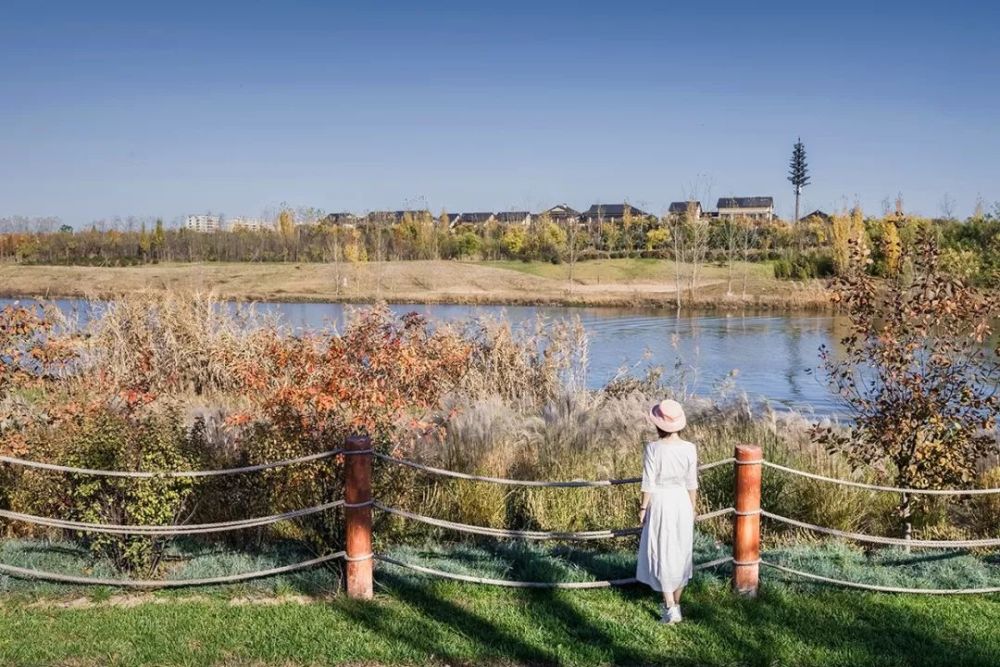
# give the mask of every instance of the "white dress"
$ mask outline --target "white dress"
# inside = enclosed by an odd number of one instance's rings
[[[640,537],[636,578],[657,591],[672,591],[686,584],[692,575],[693,555],[694,510],[687,491],[697,489],[697,459],[696,448],[692,443],[683,440],[672,443],[654,441],[645,445],[641,490],[651,495]]]

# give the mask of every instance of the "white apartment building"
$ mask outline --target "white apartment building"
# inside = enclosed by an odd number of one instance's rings
[[[226,222],[226,227],[228,231],[235,231],[240,230],[257,232],[269,229],[274,229],[272,224],[260,218],[255,218],[240,216],[236,217],[228,218]]]
[[[222,219],[219,215],[202,214],[198,215],[187,215],[185,222],[184,227],[189,230],[200,232],[215,232],[220,231]]]

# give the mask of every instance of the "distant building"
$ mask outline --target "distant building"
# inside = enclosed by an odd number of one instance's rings
[[[559,204],[548,209],[537,215],[537,217],[546,216],[555,223],[579,222],[581,213],[565,204]]]
[[[238,216],[226,219],[226,229],[230,231],[251,231],[256,232],[273,229],[273,224],[259,218],[254,218]]]
[[[720,198],[717,203],[718,214],[719,218],[728,219],[740,218],[761,221],[770,221],[774,219],[774,210],[773,197],[767,196],[755,196],[751,197],[730,197]]]
[[[320,225],[350,227],[354,227],[358,219],[353,213],[347,212],[340,212],[336,213],[331,213],[325,216],[320,222]]]
[[[391,224],[399,224],[408,213],[414,219],[418,219],[422,217],[431,215],[429,211],[425,210],[407,210],[385,211],[374,211],[365,216],[365,221],[370,223]]]
[[[636,219],[650,217],[650,214],[626,203],[621,204],[594,204],[585,212],[581,216],[588,224],[601,223],[605,223],[618,224],[622,222],[627,212],[632,218]]]
[[[703,210],[700,201],[695,200],[681,201],[670,203],[668,210],[669,215],[680,216],[688,214],[696,220],[701,218],[703,214]]]
[[[447,221],[449,228],[454,227],[459,221],[461,217],[461,214],[455,213],[448,213],[444,215],[446,215]]]
[[[830,223],[832,219],[832,216],[821,210],[817,209],[801,217],[801,219],[804,220],[814,219],[826,223]]]
[[[532,217],[531,213],[527,211],[507,211],[505,212],[498,212],[495,216],[496,221],[503,224],[514,224],[527,226],[531,223]]]
[[[220,231],[222,224],[222,217],[218,215],[204,214],[198,215],[188,215],[185,221],[184,228],[193,231],[207,233]]]
[[[457,224],[472,224],[477,225],[484,224],[495,221],[497,216],[492,212],[464,212],[460,214]]]

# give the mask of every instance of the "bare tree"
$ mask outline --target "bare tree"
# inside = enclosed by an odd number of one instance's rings
[[[943,220],[951,221],[955,219],[955,213],[956,203],[953,197],[946,193],[942,197],[939,207]]]

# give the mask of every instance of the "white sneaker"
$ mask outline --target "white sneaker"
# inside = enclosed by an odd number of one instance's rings
[[[683,620],[682,617],[680,607],[677,605],[668,608],[666,604],[661,604],[661,622],[665,624],[675,624],[679,623]]]

